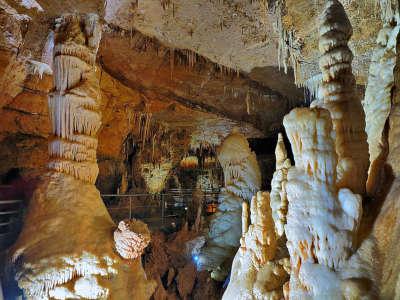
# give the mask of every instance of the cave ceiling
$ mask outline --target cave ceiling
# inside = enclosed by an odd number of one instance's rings
[[[234,127],[238,127],[249,137],[268,137],[281,130],[282,118],[292,107],[305,105],[304,88],[299,86],[318,73],[317,17],[323,6],[321,1],[285,0],[280,13],[272,1],[170,0],[120,0],[92,1],[0,0],[0,25],[3,35],[0,40],[0,85],[2,89],[0,96],[1,117],[5,120],[0,129],[0,139],[15,145],[24,141],[23,147],[15,146],[18,151],[30,152],[36,144],[35,139],[47,138],[49,130],[47,107],[47,93],[51,89],[52,75],[33,75],[26,64],[27,60],[40,61],[47,38],[57,16],[70,12],[94,12],[102,16],[104,24],[103,35],[97,57],[97,65],[100,76],[103,99],[103,125],[100,134],[99,156],[117,157],[121,151],[121,145],[129,130],[127,111],[140,111],[152,114],[152,118],[170,128],[184,128],[190,131],[206,127],[224,136]],[[355,55],[353,66],[359,84],[364,85],[371,51],[378,29],[381,25],[380,17],[374,3],[366,1],[344,1],[354,28],[354,37],[350,43]],[[290,65],[286,73],[278,62],[278,50],[282,27],[287,32],[295,32],[298,66],[302,79],[297,87],[294,82],[293,70]]]

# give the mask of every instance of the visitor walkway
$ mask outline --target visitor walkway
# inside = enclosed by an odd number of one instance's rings
[[[218,201],[219,190],[214,190],[202,191],[190,189],[172,189],[160,194],[149,194],[145,193],[141,194],[104,194],[102,197],[113,219],[117,223],[124,219],[128,219],[135,218],[143,221],[152,229],[170,228],[179,227],[186,222],[192,222],[196,217],[199,206],[202,208],[202,214],[212,213]]]

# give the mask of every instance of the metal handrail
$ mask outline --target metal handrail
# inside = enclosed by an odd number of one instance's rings
[[[0,200],[0,205],[3,204],[10,204],[21,203],[24,201],[22,200]]]
[[[18,210],[13,210],[15,211],[10,211],[0,212],[0,215],[6,215],[19,214],[20,211]]]
[[[172,218],[186,215],[189,207],[194,203],[193,198],[194,193],[198,191],[193,189],[171,189],[166,192],[154,195],[149,193],[129,194],[102,194],[103,199],[110,197],[119,198],[126,198],[129,202],[129,206],[125,201],[127,200],[121,200],[120,204],[126,204],[123,206],[119,206],[118,202],[114,204],[110,203],[106,204],[108,210],[113,213],[116,220],[114,221],[121,221],[117,220],[123,216],[121,214],[125,215],[124,211],[129,212],[129,219],[131,219],[133,215],[138,218],[146,222],[152,220],[152,221],[157,220],[161,221],[162,226],[164,226],[166,218]],[[203,192],[202,196],[204,204],[208,203],[210,199],[215,199],[220,193],[219,189],[208,190]],[[153,202],[148,205],[144,205],[139,201],[138,206],[134,205],[139,197],[147,197],[159,201],[156,206]],[[161,208],[159,212],[161,214],[154,218],[154,211],[148,213],[150,214],[138,212],[135,213],[135,209],[153,209],[156,208]],[[182,213],[175,214],[174,209],[182,210]],[[166,214],[168,210],[171,214]],[[143,216],[138,217],[138,213]],[[171,209],[174,211],[169,211]]]

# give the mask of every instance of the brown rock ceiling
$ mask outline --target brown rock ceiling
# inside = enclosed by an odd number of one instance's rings
[[[52,76],[44,75],[42,79],[29,68],[28,58],[40,61],[46,38],[53,25],[53,19],[64,12],[95,12],[104,17],[106,23],[98,56],[98,67],[103,98],[103,125],[99,139],[99,160],[120,160],[122,156],[122,143],[131,130],[129,120],[133,112],[151,112],[154,120],[172,129],[186,129],[189,133],[200,127],[207,127],[222,134],[237,125],[250,137],[270,136],[280,130],[282,117],[294,106],[303,105],[303,91],[295,87],[292,75],[278,70],[277,63],[278,34],[274,27],[277,16],[264,5],[265,1],[175,0],[171,1],[143,0],[72,1],[37,1],[44,11],[22,7],[21,1],[0,0],[0,142],[1,175],[12,167],[42,171],[47,157],[47,139],[49,128],[47,105],[47,93],[52,87]],[[303,44],[302,53],[304,60],[302,66],[308,77],[314,75],[317,69],[316,24],[322,1],[298,1],[286,0],[284,23],[287,29],[294,29]],[[370,14],[371,4],[366,0],[363,6],[351,1],[347,8],[354,27],[353,47],[356,53],[355,69],[360,83],[364,82],[370,54],[370,47],[380,26],[378,13]]]

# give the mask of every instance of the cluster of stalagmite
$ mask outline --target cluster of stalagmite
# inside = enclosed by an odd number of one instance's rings
[[[347,44],[352,34],[352,27],[341,3],[337,0],[329,0],[321,17],[319,29],[320,38],[319,41],[319,48],[322,55],[319,62],[322,75],[322,81],[318,100],[312,102],[311,107],[319,107],[327,109],[330,112],[336,137],[335,142],[336,151],[338,156],[338,167],[337,165],[338,178],[337,182],[339,187],[346,187],[350,189],[355,193],[364,194],[368,167],[368,148],[365,131],[365,117],[361,102],[356,92],[355,85],[355,78],[352,72],[351,63],[353,59],[353,55]]]
[[[347,263],[353,251],[355,238],[362,214],[362,198],[347,188],[339,188],[336,169],[338,162],[335,146],[335,137],[329,112],[325,109],[315,108],[313,109],[296,109],[284,118],[284,125],[293,150],[295,166],[290,168],[288,173],[287,194],[289,205],[285,229],[291,264],[290,291],[289,295],[295,299],[305,299],[311,297],[322,298],[326,297],[334,299],[344,297],[346,292],[340,287],[342,278],[338,274]]]
[[[250,219],[249,216],[249,206],[247,202],[243,202],[242,219],[242,236],[240,240],[240,247],[233,261],[229,284],[223,296],[223,299],[283,299],[284,294],[283,289],[284,284],[288,279],[288,275],[290,267],[288,258],[283,258],[277,255],[278,245],[277,241],[278,237],[276,234],[271,213],[269,192],[259,192],[252,198],[250,209]]]
[[[291,162],[288,158],[282,134],[279,133],[276,147],[275,151],[276,163],[276,170],[273,175],[271,183],[271,201],[272,215],[275,225],[276,231],[279,236],[284,236],[284,227],[286,223],[286,217],[288,204],[286,191],[287,177],[288,170],[291,166]]]
[[[212,277],[217,280],[224,280],[228,273],[229,268],[233,258],[239,246],[239,242],[241,234],[241,219],[242,201],[250,202],[254,194],[261,189],[261,174],[255,155],[250,148],[246,138],[238,132],[235,131],[225,139],[218,152],[218,159],[223,169],[225,185],[219,196],[219,205],[215,214],[211,217],[207,237],[206,246],[202,250],[198,262],[199,268],[212,271]]]
[[[30,202],[23,229],[16,243],[11,251],[18,284],[27,299],[149,299],[155,286],[147,280],[139,258],[129,262],[125,261],[115,252],[135,252],[128,258],[139,257],[144,246],[144,240],[134,250],[121,247],[121,242],[129,240],[128,247],[132,245],[130,238],[120,239],[117,232],[116,246],[111,232],[116,228],[94,184],[98,171],[96,156],[97,139],[96,135],[101,123],[99,108],[99,81],[95,71],[95,59],[101,35],[101,27],[97,15],[89,14],[85,15],[69,14],[57,19],[55,34],[54,59],[54,91],[49,98],[49,107],[53,133],[49,146],[50,157],[49,172],[44,177]],[[127,232],[120,232],[125,237]]]

